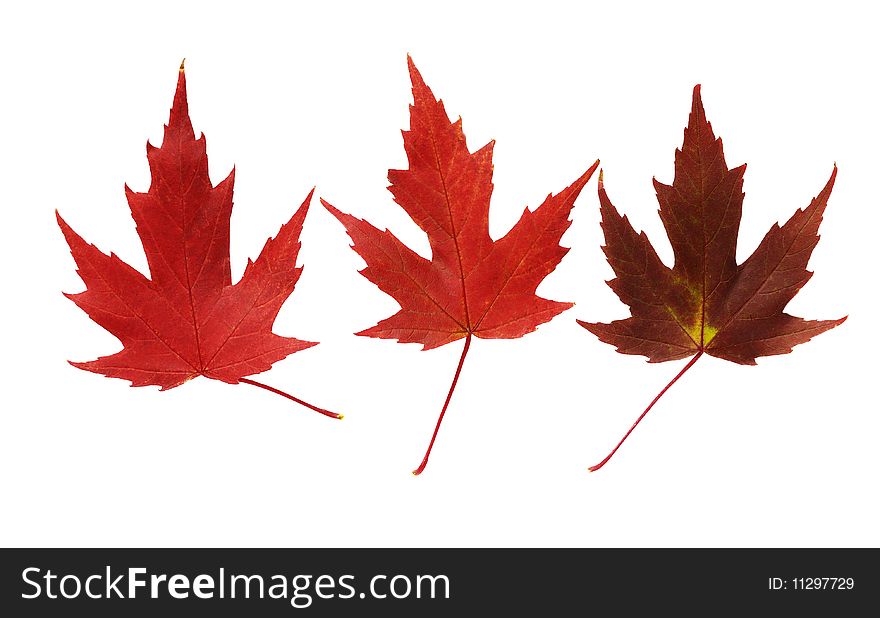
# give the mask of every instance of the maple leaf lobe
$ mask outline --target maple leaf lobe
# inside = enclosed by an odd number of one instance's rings
[[[676,150],[674,182],[668,186],[654,179],[661,220],[673,250],[674,266],[670,269],[660,260],[645,232],[636,233],[626,216],[621,216],[608,197],[601,171],[599,181],[599,198],[605,244],[602,248],[616,276],[607,283],[632,312],[629,318],[608,323],[578,322],[602,341],[616,346],[618,352],[646,356],[649,362],[661,362],[688,357],[700,351],[741,364],[755,364],[756,357],[790,352],[794,346],[842,323],[845,319],[811,321],[785,314],[783,309],[811,276],[806,264],[818,241],[818,231],[837,173],[836,164],[826,185],[806,209],[799,210],[782,226],[775,223],[747,261],[737,265],[736,250],[744,195],[742,189],[745,165],[727,169],[721,139],[716,137],[704,112],[699,85],[694,88],[691,112],[682,148]]]
[[[67,296],[124,345],[121,352],[92,361],[70,363],[79,368],[130,381],[133,386],[158,385],[165,391],[200,375],[230,383],[269,369],[274,362],[316,343],[276,335],[270,330],[282,305],[291,294],[302,270],[295,267],[300,244],[299,237],[313,191],[275,237],[268,239],[258,259],[249,262],[240,281],[232,285],[229,254],[229,236],[234,170],[216,187],[209,180],[205,136],[196,139],[188,113],[185,76],[182,62],[177,87],[161,147],[146,144],[152,182],[147,193],[134,192],[126,185],[125,192],[147,260],[150,274],[149,279],[114,255],[106,255],[75,232],[56,211],[58,221],[87,290]]]
[[[357,335],[391,339],[404,343],[419,343],[427,350],[472,335],[484,338],[516,338],[525,335],[574,304],[539,298],[535,289],[569,251],[558,244],[571,222],[567,219],[579,193],[598,166],[598,161],[571,185],[555,195],[550,194],[534,212],[526,208],[517,223],[501,238],[493,241],[489,234],[489,207],[493,187],[492,142],[472,153],[468,148],[460,119],[451,122],[442,101],[436,98],[408,56],[413,98],[410,108],[410,128],[402,133],[409,166],[407,170],[389,170],[390,189],[395,201],[428,236],[432,259],[426,259],[410,249],[388,230],[381,231],[365,221],[342,212],[324,200],[323,205],[345,226],[356,252],[367,262],[361,273],[399,303],[400,311]]]

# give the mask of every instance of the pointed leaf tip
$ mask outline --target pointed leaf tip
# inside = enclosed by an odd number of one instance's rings
[[[412,85],[412,89],[414,94],[414,99],[417,99],[416,94],[419,93],[427,93],[430,98],[434,98],[433,93],[427,85],[422,76],[419,70],[416,66],[411,56],[408,53],[407,57],[408,69]]]
[[[593,175],[599,167],[600,163],[599,158],[583,173],[582,178],[586,184]]]
[[[330,203],[323,198],[319,196],[319,200],[322,206],[330,212],[335,216],[339,211]]]
[[[701,84],[696,84],[693,90],[692,101],[692,113],[697,112],[705,118],[705,114],[701,96]]]
[[[178,81],[169,116],[168,127],[174,127],[184,135],[188,137],[192,134],[194,137],[192,125],[189,114],[187,95],[186,78],[182,62],[178,77]],[[148,151],[151,146],[148,142]]]

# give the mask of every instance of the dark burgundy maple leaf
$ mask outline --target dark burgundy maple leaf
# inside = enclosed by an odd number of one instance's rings
[[[468,150],[460,119],[451,123],[442,102],[436,99],[409,58],[414,103],[410,108],[410,130],[404,132],[404,146],[409,160],[409,170],[389,170],[390,189],[396,201],[428,236],[432,255],[431,260],[419,256],[387,230],[383,232],[366,222],[343,213],[322,199],[324,206],[344,224],[357,252],[368,265],[360,273],[400,303],[400,312],[357,334],[421,344],[426,351],[464,338],[463,351],[424,458],[414,474],[420,474],[424,469],[462,369],[473,336],[484,338],[519,338],[573,305],[537,297],[535,288],[553,270],[568,250],[559,246],[560,238],[570,225],[568,216],[578,195],[597,167],[598,161],[576,181],[556,195],[549,195],[536,211],[525,209],[520,219],[504,237],[494,242],[489,235],[488,221],[493,172],[492,159],[493,141],[473,153]]]
[[[836,165],[825,187],[806,209],[798,210],[782,227],[775,223],[748,260],[737,265],[736,249],[744,195],[742,189],[745,165],[728,170],[720,139],[716,138],[703,110],[699,85],[694,89],[692,107],[682,149],[676,151],[673,186],[653,181],[660,206],[660,216],[673,249],[674,268],[662,263],[644,232],[637,234],[626,217],[622,218],[607,196],[601,171],[599,178],[599,194],[607,260],[617,276],[607,283],[631,310],[631,317],[606,324],[577,321],[604,342],[617,346],[617,352],[647,356],[650,363],[693,357],[651,403],[608,456],[590,471],[603,467],[655,403],[704,353],[741,364],[754,365],[756,357],[789,353],[792,347],[842,323],[846,319],[811,321],[789,315],[783,309],[813,274],[805,268],[818,239],[818,229],[837,174]]]
[[[313,190],[293,216],[265,246],[256,261],[249,260],[240,282],[231,283],[229,244],[234,170],[216,188],[210,183],[204,135],[196,139],[188,113],[184,70],[181,64],[176,93],[161,147],[146,146],[152,181],[147,193],[136,193],[125,186],[126,195],[149,266],[149,279],[114,255],[106,255],[77,234],[56,212],[57,218],[87,289],[79,294],[65,294],[124,345],[121,352],[92,361],[70,363],[78,368],[129,381],[135,386],[157,385],[163,390],[175,387],[199,375],[233,384],[243,382],[271,391],[333,418],[343,417],[312,405],[279,390],[244,377],[268,370],[274,362],[317,344],[274,334],[271,328],[282,305],[291,294],[303,268],[296,268],[300,235]]]

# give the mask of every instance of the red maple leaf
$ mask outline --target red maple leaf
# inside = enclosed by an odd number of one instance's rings
[[[332,417],[343,418],[245,376],[267,371],[275,361],[317,344],[274,334],[271,329],[279,310],[293,290],[303,268],[295,268],[300,245],[299,238],[313,191],[276,237],[268,240],[256,261],[249,261],[240,282],[232,285],[229,250],[234,170],[215,188],[210,182],[204,135],[196,139],[188,113],[184,70],[181,64],[176,93],[161,147],[146,145],[152,180],[148,193],[135,193],[126,186],[126,195],[149,266],[149,279],[113,254],[106,255],[78,235],[56,212],[57,218],[87,289],[82,293],[65,295],[124,344],[120,352],[88,362],[71,362],[75,367],[112,377],[130,380],[133,386],[158,385],[165,391],[200,375],[232,384],[242,382],[264,388]]]
[[[368,264],[360,273],[401,304],[399,312],[357,335],[398,340],[402,343],[421,343],[426,351],[465,338],[463,351],[429,445],[416,474],[423,472],[460,374],[473,336],[484,338],[519,338],[573,305],[536,296],[537,286],[556,266],[568,250],[559,246],[560,238],[570,225],[568,217],[576,198],[597,167],[598,161],[571,185],[556,195],[549,195],[536,211],[525,209],[520,219],[504,237],[494,242],[489,235],[488,219],[492,182],[492,142],[473,153],[468,150],[460,119],[453,124],[409,58],[414,103],[410,108],[410,130],[403,133],[410,169],[389,171],[390,189],[396,201],[428,236],[433,259],[424,259],[387,231],[380,231],[369,223],[342,212],[323,200],[324,206],[342,222],[353,242],[353,248]]]
[[[689,362],[651,403],[607,457],[589,470],[599,470],[613,455],[657,401],[704,353],[741,364],[754,365],[756,357],[790,353],[792,347],[836,326],[846,319],[810,321],[784,313],[783,309],[812,276],[806,265],[818,241],[818,229],[837,174],[836,165],[825,187],[805,210],[798,210],[782,227],[775,223],[746,262],[737,265],[736,249],[744,195],[742,189],[745,165],[729,170],[726,165],[721,140],[716,138],[703,110],[699,85],[694,88],[692,107],[682,149],[675,152],[675,177],[672,186],[653,181],[660,206],[659,213],[674,252],[674,268],[662,263],[644,232],[637,234],[626,217],[621,217],[605,192],[602,171],[599,177],[599,194],[605,243],[603,249],[616,277],[607,283],[631,310],[632,317],[607,324],[578,322],[604,342],[615,345],[620,353],[648,356],[648,362],[661,362],[693,356]]]

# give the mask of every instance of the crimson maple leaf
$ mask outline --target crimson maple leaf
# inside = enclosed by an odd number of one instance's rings
[[[283,303],[291,294],[303,268],[295,268],[300,244],[299,237],[314,189],[275,237],[268,240],[256,261],[249,260],[241,281],[232,285],[229,250],[234,170],[216,188],[210,183],[204,135],[196,139],[188,113],[184,68],[181,64],[175,98],[161,147],[146,145],[152,180],[148,193],[137,193],[125,186],[126,195],[149,266],[149,279],[113,254],[107,256],[80,236],[55,212],[87,290],[67,296],[124,345],[120,352],[88,362],[71,362],[75,367],[112,377],[129,380],[133,386],[157,385],[166,391],[200,375],[232,384],[242,382],[267,389],[331,417],[342,418],[271,387],[243,377],[268,370],[275,361],[317,344],[274,334],[271,327]]]
[[[631,310],[632,317],[607,324],[577,321],[604,342],[615,345],[620,353],[648,356],[648,362],[661,362],[694,356],[650,404],[611,453],[590,471],[603,467],[656,402],[704,353],[741,364],[754,365],[756,357],[790,353],[792,347],[836,326],[846,319],[811,321],[789,315],[782,310],[813,275],[805,268],[818,240],[818,231],[837,172],[836,164],[826,185],[807,208],[797,211],[782,227],[775,223],[746,262],[737,265],[736,249],[744,195],[742,189],[745,164],[730,170],[726,167],[721,140],[716,138],[703,110],[699,85],[694,88],[692,107],[682,149],[676,151],[673,186],[653,181],[660,206],[659,214],[673,249],[675,263],[672,269],[662,263],[644,232],[637,234],[626,217],[622,218],[607,196],[601,171],[599,177],[599,195],[605,244],[603,249],[616,277],[607,283]]]
[[[598,166],[598,161],[568,187],[556,195],[549,195],[535,211],[525,209],[520,219],[504,237],[494,242],[489,235],[488,218],[493,174],[492,157],[493,142],[472,153],[468,150],[460,119],[451,123],[442,102],[436,99],[408,57],[414,102],[410,109],[410,130],[403,133],[410,169],[389,171],[390,189],[396,201],[428,236],[432,258],[427,260],[410,249],[387,230],[383,232],[366,222],[343,213],[322,199],[324,205],[345,227],[356,251],[368,265],[360,273],[401,304],[399,312],[357,335],[398,340],[402,343],[421,343],[425,351],[465,338],[463,351],[424,458],[414,474],[423,472],[457,382],[473,336],[484,338],[519,338],[573,305],[536,296],[537,285],[554,269],[568,250],[559,246],[560,238],[570,225],[568,217],[577,196]]]

